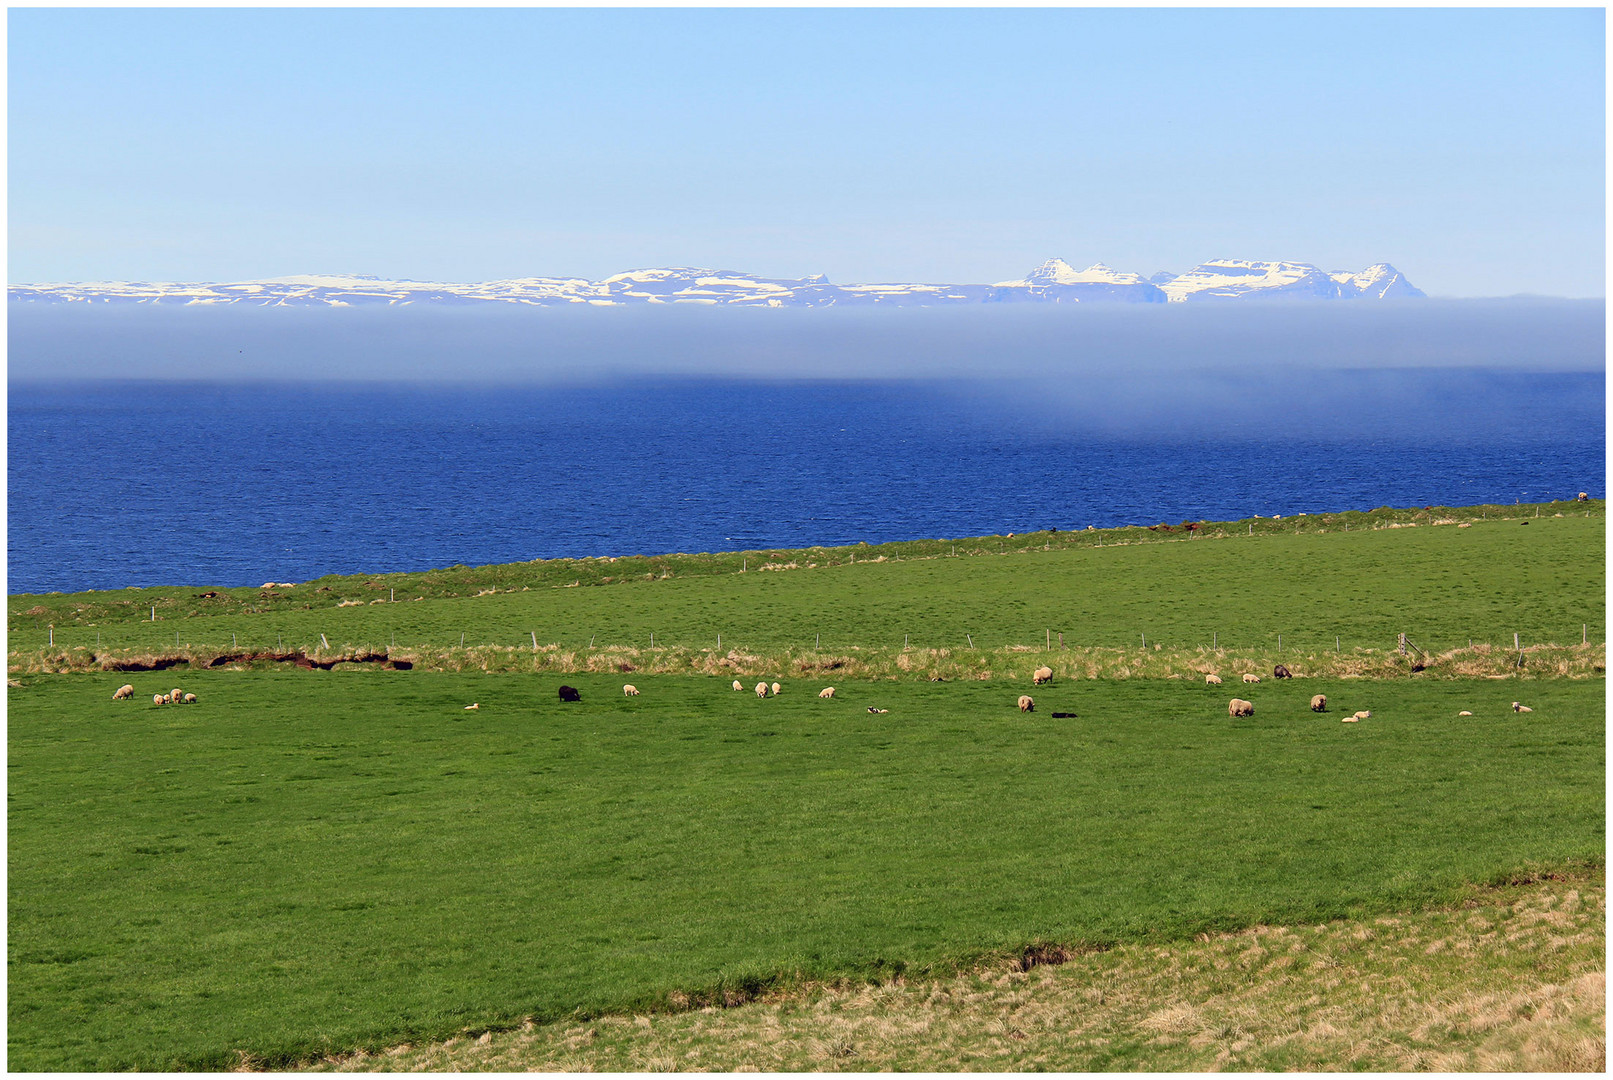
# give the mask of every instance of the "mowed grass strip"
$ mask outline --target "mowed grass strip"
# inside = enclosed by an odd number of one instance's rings
[[[633,677],[643,696],[623,698],[621,677],[576,676],[583,703],[558,705],[554,677],[287,671],[134,676],[135,702],[108,700],[121,676],[32,676],[9,692],[9,1065],[17,1070],[220,1067],[246,1059],[269,1065],[522,1022],[660,1006],[703,993],[743,997],[792,980],[943,972],[1038,941],[1082,945],[1169,941],[1262,923],[1309,923],[1425,902],[1517,869],[1599,859],[1604,846],[1603,684],[1547,680],[1531,686],[1532,714],[1510,712],[1511,684],[1316,679],[1254,687],[1255,717],[1229,719],[1222,690],[1155,680],[1056,683],[1037,691],[1038,711],[1018,713],[1015,688],[985,683],[853,683],[825,701],[805,679],[765,702],[713,678]],[[149,695],[175,684],[199,694],[197,705],[153,708]],[[1332,715],[1308,711],[1316,691],[1333,699]],[[1371,709],[1370,721],[1341,725],[1340,712]]]
[[[1129,944],[1038,967],[1011,960],[949,978],[793,988],[745,1005],[662,1015],[612,1016],[492,1032],[319,1062],[314,1069],[343,1071],[795,1071],[880,1070],[925,1071],[1289,1071],[1293,1070],[1547,1072],[1605,1070],[1605,879],[1599,867],[1539,881],[1476,890],[1459,905],[1373,918],[1296,926],[1266,926],[1164,946]]]
[[[891,647],[940,648],[1043,646],[1060,634],[1069,646],[1194,648],[1273,649],[1317,650],[1392,649],[1400,632],[1431,653],[1482,642],[1511,649],[1515,633],[1522,644],[1605,642],[1605,520],[1600,514],[1443,525],[1208,538],[1151,542],[798,567],[794,569],[613,580],[608,586],[490,585],[484,595],[423,598],[350,579],[326,586],[299,585],[268,610],[249,614],[227,599],[197,601],[190,590],[166,590],[151,622],[152,597],[123,601],[116,615],[102,602],[118,594],[11,599],[11,662],[54,643],[55,656],[186,650],[361,648],[395,652],[485,645],[650,646],[712,651]]]

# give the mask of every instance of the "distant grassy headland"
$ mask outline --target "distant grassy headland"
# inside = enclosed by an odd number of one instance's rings
[[[630,667],[645,672],[753,675],[835,672],[841,677],[1021,678],[1043,663],[1070,677],[1190,676],[1226,667],[1286,665],[1317,674],[1387,675],[1417,669],[1425,675],[1594,675],[1605,657],[1605,501],[1364,511],[848,546],[552,560],[237,587],[193,585],[8,597],[9,665],[12,671],[138,670],[140,666],[264,666],[297,654],[321,665],[386,658],[430,670],[599,672]]]

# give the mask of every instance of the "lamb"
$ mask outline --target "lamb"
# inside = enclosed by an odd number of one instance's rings
[[[1359,723],[1360,717],[1358,716],[1346,716],[1341,718],[1341,722],[1346,723]]]
[[[1515,701],[1510,704],[1515,713],[1532,712],[1532,708],[1521,704]]]
[[[1222,679],[1217,674],[1211,673],[1206,675],[1205,679],[1206,685],[1222,685]]]
[[[1233,698],[1229,703],[1229,715],[1235,717],[1248,716],[1252,716],[1254,712],[1254,707],[1252,702],[1243,699]]]
[[[188,692],[184,694],[182,699],[183,703],[194,703],[198,700],[196,694]]]
[[[738,680],[734,680],[732,684],[732,689],[737,692],[738,691],[742,691],[743,689],[742,683]]]
[[[888,713],[889,709],[880,708],[871,706],[866,710],[872,714],[883,714]]]
[[[479,710],[479,703],[473,703],[462,708],[465,711],[470,711]]]
[[[1258,684],[1261,680],[1259,676],[1252,673],[1245,673],[1242,677],[1242,681],[1246,684]]]
[[[1372,714],[1366,710],[1355,712],[1354,717],[1356,721],[1363,719],[1370,718]]]
[[[773,696],[777,696],[780,693],[781,687],[779,683],[775,682],[771,684],[771,692]]]
[[[1053,675],[1052,668],[1045,666],[1040,666],[1033,673],[1033,683],[1037,685],[1048,682],[1052,679]]]
[[[164,696],[160,694],[153,694],[153,705],[161,705],[165,703]]]
[[[560,702],[580,702],[580,692],[575,688],[563,684],[558,690],[558,694]]]
[[[1021,712],[1029,712],[1034,711],[1034,701],[1029,695],[1023,695],[1018,698],[1018,707]]]
[[[820,699],[826,699],[833,698],[835,694],[835,688],[831,686],[821,690],[818,695]]]
[[[1292,678],[1291,672],[1285,665],[1277,664],[1274,669],[1274,677],[1280,679],[1285,679]]]
[[[760,698],[766,698],[768,695],[768,684],[764,682],[756,684],[755,691],[756,695]]]
[[[1311,711],[1319,713],[1326,711],[1327,700],[1324,694],[1318,694],[1313,696],[1310,705]]]
[[[115,691],[112,700],[119,700],[132,698],[134,691],[132,684],[124,684]]]
[[[633,684],[627,684],[623,686],[623,692],[625,697],[639,696],[639,691]]]
[[[1473,715],[1472,711],[1464,710],[1458,713],[1459,716],[1471,716]]]

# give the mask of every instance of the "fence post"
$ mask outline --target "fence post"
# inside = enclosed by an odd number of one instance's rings
[[[1398,651],[1400,655],[1407,655],[1407,637],[1405,633],[1398,634]]]

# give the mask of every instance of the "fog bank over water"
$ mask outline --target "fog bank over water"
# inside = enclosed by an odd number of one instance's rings
[[[1235,373],[1338,369],[1473,368],[1569,372],[1601,371],[1604,363],[1604,301],[1513,299],[1386,302],[1312,302],[1024,308],[748,310],[671,307],[621,309],[519,309],[460,306],[337,309],[10,304],[10,379],[20,381],[120,378],[204,381],[318,380],[480,383],[587,383],[636,376],[696,375],[758,379],[841,379],[1099,377],[1138,386],[1196,369]]]

